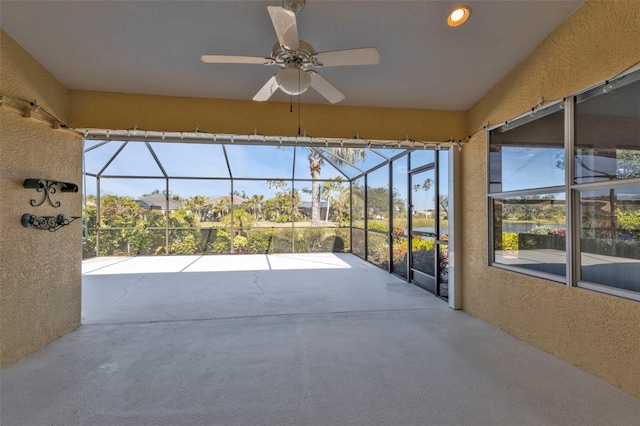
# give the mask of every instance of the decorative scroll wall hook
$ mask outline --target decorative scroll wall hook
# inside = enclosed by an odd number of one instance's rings
[[[61,205],[60,201],[51,201],[51,194],[55,194],[57,191],[56,186],[59,187],[60,192],[78,192],[78,187],[76,184],[43,179],[25,179],[23,186],[24,188],[35,189],[39,192],[43,192],[43,197],[39,202],[34,199],[30,199],[30,205],[36,207],[42,205],[46,200],[52,207],[57,208]]]
[[[41,230],[47,230],[51,232],[55,232],[61,228],[68,225],[75,220],[81,218],[78,216],[73,216],[69,220],[63,213],[56,216],[40,216],[40,217],[27,213],[22,216],[21,221],[22,225],[27,228],[32,227]]]

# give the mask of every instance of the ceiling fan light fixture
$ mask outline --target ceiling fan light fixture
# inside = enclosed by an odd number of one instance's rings
[[[310,75],[306,72],[295,66],[290,65],[276,73],[275,77],[278,85],[282,91],[290,95],[299,95],[307,91],[310,85],[311,79]]]
[[[447,19],[447,24],[451,27],[455,27],[459,26],[463,24],[467,21],[470,16],[471,12],[471,8],[467,6],[458,6],[451,11]]]

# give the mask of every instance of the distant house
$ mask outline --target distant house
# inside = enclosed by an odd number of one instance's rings
[[[217,217],[218,219],[222,217],[227,214],[231,206],[228,204],[231,196],[226,195],[224,196],[220,196],[208,198],[204,203],[205,206],[209,206],[211,207],[203,220],[209,221]],[[232,199],[233,201],[233,207],[238,207],[243,205],[246,201],[246,199],[237,195],[233,195]],[[219,206],[222,201],[227,211],[215,210],[217,206]]]
[[[312,204],[311,200],[306,202],[301,202],[298,207],[298,210],[302,213],[310,217],[311,217],[312,213]],[[325,201],[321,201],[320,204],[320,218],[321,220],[325,220],[327,211],[327,202]]]
[[[225,196],[220,196],[209,198],[205,201],[204,205],[214,205],[218,204],[221,200],[229,200],[229,196],[227,195]],[[232,197],[234,207],[240,206],[246,202],[246,199],[236,195],[233,195],[233,199]]]
[[[163,195],[152,195],[141,197],[134,201],[143,208],[147,210],[159,210],[165,213],[167,208],[167,201]],[[168,209],[170,213],[184,207],[183,202],[177,200],[169,199],[168,202]]]

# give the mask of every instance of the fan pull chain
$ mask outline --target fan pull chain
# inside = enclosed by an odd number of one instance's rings
[[[301,117],[301,112],[300,99],[302,95],[300,93],[298,96],[298,136],[302,135],[301,134],[301,124],[300,126],[301,120],[300,115]]]

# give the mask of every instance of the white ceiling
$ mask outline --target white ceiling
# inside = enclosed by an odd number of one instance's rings
[[[260,65],[203,64],[199,59],[202,54],[269,56],[276,38],[266,7],[270,5],[281,5],[280,1],[17,1],[1,0],[0,22],[3,29],[70,89],[250,100],[277,69]],[[377,46],[381,56],[380,64],[371,66],[326,68],[318,71],[347,96],[342,105],[380,106],[455,110],[467,110],[576,9],[583,1],[465,1],[472,9],[471,19],[459,29],[446,26],[447,13],[460,1],[399,1],[349,1],[307,0],[306,8],[297,16],[300,38],[310,43],[318,51]],[[310,89],[300,100],[306,103],[328,103]],[[278,91],[270,100],[288,102],[290,97]]]

